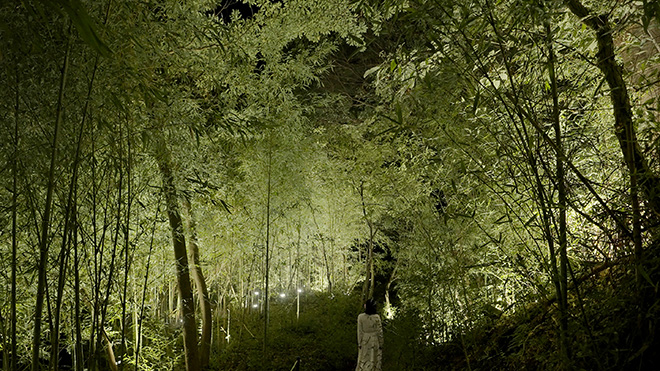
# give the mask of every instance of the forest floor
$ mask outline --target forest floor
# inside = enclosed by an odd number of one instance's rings
[[[505,313],[500,316],[484,315],[481,322],[473,324],[472,329],[445,343],[433,344],[423,338],[424,329],[417,313],[398,313],[394,319],[384,319],[385,344],[383,358],[383,371],[422,370],[554,370],[560,368],[556,306],[551,298],[528,303],[514,314]],[[211,370],[291,370],[298,357],[302,360],[300,370],[311,371],[338,370],[354,370],[357,355],[356,338],[356,318],[361,308],[358,296],[331,295],[323,293],[310,293],[301,298],[300,318],[296,320],[296,300],[274,300],[271,307],[268,347],[263,351],[263,317],[256,311],[234,319],[231,341],[214,351]],[[584,282],[579,292],[573,291],[571,296],[572,314],[569,323],[569,335],[572,346],[570,370],[660,370],[659,345],[652,333],[640,334],[636,302],[632,294],[629,271],[608,270]],[[648,324],[654,329],[655,309],[651,308]]]

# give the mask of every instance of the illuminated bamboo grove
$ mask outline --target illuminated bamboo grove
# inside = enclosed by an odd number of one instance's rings
[[[383,370],[527,369],[648,369],[657,363],[660,269],[659,24],[660,6],[657,1],[533,0],[216,0],[174,1],[5,0],[0,6],[0,184],[0,273],[0,353],[4,370],[277,370],[299,366],[305,370],[355,369],[355,320],[368,298],[377,300],[385,331]]]

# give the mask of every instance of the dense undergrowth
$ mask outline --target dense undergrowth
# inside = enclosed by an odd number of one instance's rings
[[[658,303],[653,292],[647,298],[651,305],[645,309],[640,308],[637,285],[633,268],[617,265],[592,274],[570,293],[569,343],[571,344],[569,370],[660,370],[659,343],[654,337]],[[434,364],[419,369],[458,370],[562,370],[559,348],[558,317],[554,297],[525,304],[516,314],[505,314],[497,320],[487,323],[456,339],[437,348],[437,358]]]
[[[423,340],[424,327],[419,314],[400,310],[395,318],[384,321],[385,345],[382,370],[559,370],[561,363],[557,330],[557,310],[553,298],[545,298],[522,305],[516,312],[505,312],[498,318],[486,318],[471,330],[445,343],[433,344]],[[271,309],[269,339],[266,353],[263,352],[263,316],[257,311],[234,320],[234,335],[222,350],[215,349],[211,363],[213,370],[290,370],[299,356],[301,360],[301,371],[354,370],[357,353],[355,320],[360,311],[359,297],[317,293],[306,295],[301,301],[301,317],[296,321],[295,300],[290,302],[274,300]],[[650,300],[645,320],[641,318],[634,271],[619,265],[602,270],[581,281],[578,290],[571,290],[570,322],[571,370],[660,370],[659,344],[653,335],[657,313],[657,302]]]
[[[295,299],[289,303],[282,300],[272,300],[269,322],[268,345],[265,354],[263,342],[263,314],[258,311],[253,311],[234,320],[234,333],[224,348],[213,355],[211,363],[217,370],[290,370],[299,356],[303,370],[338,370],[349,369],[357,353],[355,329],[355,320],[360,308],[359,299],[349,296],[330,296],[323,294],[307,294],[301,300],[300,318],[296,320]]]

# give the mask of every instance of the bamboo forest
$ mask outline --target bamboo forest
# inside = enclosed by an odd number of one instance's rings
[[[386,370],[660,370],[660,1],[648,0],[5,0],[0,3],[0,363],[3,370],[131,371],[136,370]],[[365,349],[360,318],[376,321],[380,343]]]

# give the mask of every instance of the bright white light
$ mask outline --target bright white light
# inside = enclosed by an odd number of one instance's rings
[[[281,293],[279,296],[282,298],[285,298],[286,296],[286,294],[285,293]]]
[[[255,290],[254,295],[258,296],[260,294],[258,293],[260,292],[256,291]]]
[[[258,304],[253,304],[252,307],[254,308],[258,308]]]
[[[299,288],[298,290],[297,288],[297,292],[299,293],[302,293],[303,290]]]
[[[388,319],[392,319],[396,316],[397,308],[389,304],[386,304],[385,307],[385,317]]]

